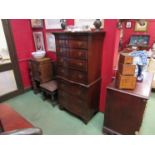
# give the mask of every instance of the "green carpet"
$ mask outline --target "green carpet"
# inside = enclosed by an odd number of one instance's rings
[[[73,116],[65,111],[59,110],[58,106],[53,107],[47,99],[47,101],[43,101],[41,96],[40,94],[36,95],[31,91],[11,99],[5,102],[7,103],[28,120],[35,126],[40,127],[43,131],[44,134],[69,135],[82,135],[86,134],[89,135],[93,134],[97,135],[98,134],[102,134],[103,118],[103,113],[97,113],[90,122],[86,125],[79,119]]]
[[[43,131],[44,134],[49,135],[101,135],[102,133],[104,114],[99,112],[92,118],[90,122],[86,125],[79,119],[73,116],[65,111],[59,110],[58,106],[53,107],[47,99],[47,101],[43,101],[40,94],[36,95],[31,91],[28,92],[11,99],[5,102],[7,103],[28,120],[35,126],[40,127]],[[152,93],[145,110],[144,116],[140,132],[141,135],[146,134],[155,134],[155,122],[154,124],[155,116],[155,93]]]

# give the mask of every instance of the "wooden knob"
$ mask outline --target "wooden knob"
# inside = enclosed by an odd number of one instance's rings
[[[61,72],[62,73],[66,72],[62,69]]]
[[[82,56],[82,52],[80,52],[79,51],[78,56]]]
[[[78,46],[81,46],[82,44],[82,42],[78,42]]]
[[[81,79],[83,76],[80,74],[77,76]]]
[[[79,66],[83,66],[82,65],[81,61],[80,63],[78,63]]]

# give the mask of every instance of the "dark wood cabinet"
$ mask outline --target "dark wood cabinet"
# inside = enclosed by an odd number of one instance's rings
[[[40,84],[51,80],[53,76],[52,65],[51,59],[49,58],[45,58],[41,59],[37,59],[39,60],[31,59],[29,61],[29,69],[31,80],[32,86],[35,93],[39,92],[40,90],[39,86]]]
[[[104,35],[104,32],[73,32],[75,33],[69,32],[58,32],[54,33],[56,40],[57,65],[57,69],[58,91],[58,100],[60,107],[65,109],[79,117],[86,123],[87,123],[98,110],[99,104],[100,89],[101,75],[101,65],[102,47]]]
[[[107,88],[106,106],[105,110],[104,123],[103,132],[107,134],[118,134],[133,135],[137,133],[138,133],[139,129],[140,129],[146,104],[148,99],[149,99],[151,89],[151,85],[153,77],[152,73],[147,72],[144,74],[144,78],[143,82],[137,82],[136,87],[134,90],[125,90],[117,89],[115,86],[115,79]]]

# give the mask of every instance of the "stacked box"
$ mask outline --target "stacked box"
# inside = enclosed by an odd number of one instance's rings
[[[135,73],[136,66],[132,64],[133,62],[133,57],[128,55],[127,53],[121,53],[120,56],[118,68],[118,70],[116,74],[116,87],[120,89],[135,89],[136,84],[136,80]]]

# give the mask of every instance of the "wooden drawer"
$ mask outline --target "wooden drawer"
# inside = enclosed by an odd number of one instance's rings
[[[56,47],[69,47],[69,41],[64,39],[59,39],[61,40],[56,40]]]
[[[59,66],[68,67],[68,58],[66,57],[59,57],[58,55],[57,60],[57,62]]]
[[[72,59],[65,57],[58,57],[57,62],[59,63],[57,64],[64,67],[68,67],[69,68],[78,70],[83,71],[87,71],[87,61],[83,60],[76,59]]]
[[[87,59],[87,52],[89,51],[82,49],[72,49],[60,47],[57,47],[57,55],[63,57],[75,58],[80,59],[85,59],[83,60]]]
[[[88,93],[88,89],[82,86],[68,82],[64,80],[58,79],[58,86],[59,90],[62,90],[72,95],[75,95],[80,98],[84,100],[87,100]]]
[[[70,49],[69,53],[69,57],[72,58],[85,59],[87,59],[87,55],[88,51],[87,50],[79,49]]]
[[[83,60],[73,59],[69,59],[68,62],[69,68],[70,68],[82,71],[87,71],[87,61]]]
[[[69,40],[69,42],[70,48],[74,48],[83,49],[88,49],[88,45],[87,41],[75,40]]]
[[[69,69],[61,67],[58,67],[57,70],[57,75],[65,78],[68,78],[69,74]]]
[[[72,81],[80,83],[87,84],[88,82],[87,78],[87,74],[86,73],[74,70],[61,67],[58,67],[57,71],[57,75],[65,78]]]
[[[69,94],[64,91],[59,90],[58,93],[58,97],[59,101],[58,99],[60,105],[61,105],[71,112],[75,114],[80,115],[84,113],[85,109],[85,103],[84,101],[80,99],[75,96]]]
[[[68,57],[69,52],[69,48],[58,47],[56,48],[57,52],[57,55],[60,56],[64,57]]]

